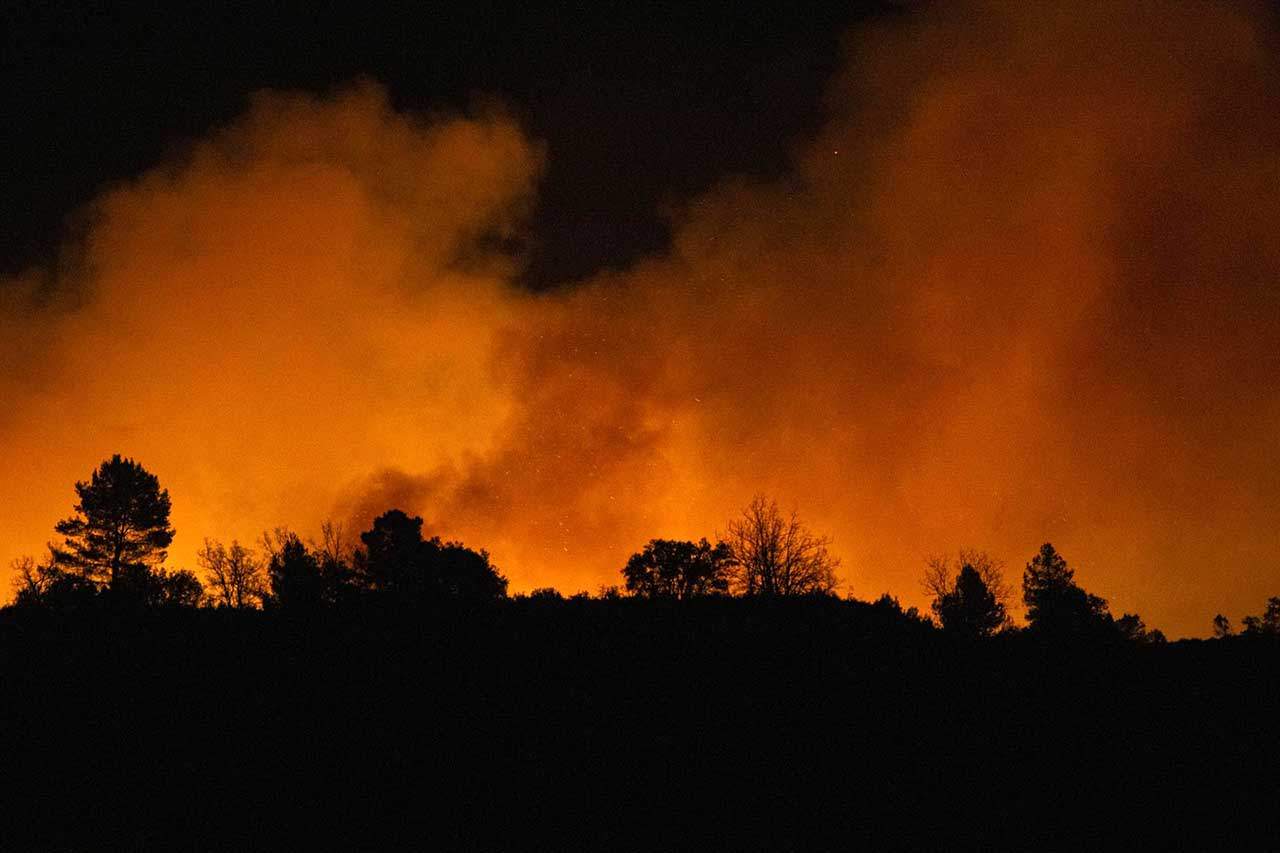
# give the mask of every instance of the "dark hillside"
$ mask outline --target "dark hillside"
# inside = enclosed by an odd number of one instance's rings
[[[48,849],[90,847],[382,846],[390,842],[450,847],[809,849],[866,841],[886,847],[1129,847],[1211,831],[1258,837],[1275,826],[1280,783],[1275,770],[1280,738],[1280,645],[1265,637],[1141,646],[1120,643],[1047,645],[1024,633],[964,644],[886,605],[833,600],[664,602],[518,599],[470,610],[326,612],[312,619],[265,612],[203,609],[67,616],[9,611],[0,634],[5,769],[20,794],[7,802],[9,840]]]

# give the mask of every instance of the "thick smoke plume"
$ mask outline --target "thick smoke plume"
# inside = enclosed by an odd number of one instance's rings
[[[710,536],[756,491],[773,494],[835,540],[847,589],[866,596],[886,589],[915,604],[925,554],[976,545],[1006,559],[1014,571],[1048,538],[1077,566],[1082,584],[1174,634],[1205,632],[1213,612],[1250,613],[1276,587],[1280,532],[1280,105],[1273,22],[1246,7],[1164,3],[930,5],[850,37],[847,71],[831,85],[827,129],[799,146],[788,178],[764,184],[732,179],[687,206],[668,255],[546,296],[513,287],[514,263],[493,247],[523,222],[543,153],[501,114],[427,120],[395,113],[371,84],[326,99],[263,94],[245,117],[182,160],[104,194],[63,266],[2,287],[0,558],[32,550],[71,503],[71,483],[115,450],[139,457],[173,491],[178,560],[188,564],[202,536],[242,537],[283,522],[308,531],[326,516],[361,524],[392,504],[422,513],[434,532],[489,547],[517,589],[550,584],[571,590],[615,582],[627,555],[652,536]]]

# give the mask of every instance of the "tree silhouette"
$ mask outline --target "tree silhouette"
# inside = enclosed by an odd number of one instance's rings
[[[424,542],[422,534],[423,518],[410,516],[398,509],[392,509],[377,517],[370,530],[361,533],[360,538],[365,548],[359,569],[359,573],[366,586],[373,591],[396,592],[403,594],[418,594],[425,581],[422,565]]]
[[[948,555],[934,556],[928,559],[921,585],[932,599],[937,599],[953,590],[960,569],[967,565],[974,569],[999,603],[1008,612],[1013,604],[1011,587],[1004,575],[1004,564],[984,551],[976,549],[961,548],[954,561]]]
[[[1074,572],[1050,543],[1045,543],[1027,565],[1023,578],[1023,591],[1029,625],[1034,631],[1057,635],[1077,635],[1095,632],[1110,625],[1111,620],[1105,600],[1085,592],[1074,582]]]
[[[135,587],[145,585],[148,572],[163,563],[175,532],[169,523],[170,503],[168,491],[160,489],[158,479],[133,460],[115,454],[93,473],[89,482],[77,482],[75,487],[79,500],[74,508],[75,516],[56,523],[55,531],[65,537],[64,545],[54,551],[59,565],[71,568],[90,581],[116,591],[126,585]]]
[[[933,623],[919,613],[917,608],[913,606],[904,609],[899,600],[886,591],[881,596],[870,603],[872,608],[883,613],[890,614],[897,619],[908,621],[912,623],[926,625],[934,628]]]
[[[457,542],[443,542],[438,538],[433,538],[425,543],[426,558],[425,567],[429,577],[434,579],[431,586],[449,598],[474,602],[493,601],[506,596],[508,581],[492,564],[486,550],[474,551]]]
[[[371,529],[361,534],[364,551],[357,556],[356,574],[370,590],[390,600],[408,603],[447,599],[478,601],[493,600],[505,596],[508,582],[492,564],[486,551],[474,551],[457,542],[443,542],[437,537],[427,540],[422,537],[423,519],[393,508],[375,519]]]
[[[1157,644],[1167,642],[1164,634],[1158,629],[1148,629],[1139,615],[1126,613],[1119,618],[1114,620],[1114,627],[1121,638],[1130,642],[1142,644]]]
[[[958,568],[953,569],[950,559],[945,556],[929,558],[921,585],[932,597],[931,608],[945,629],[968,636],[989,636],[1010,623],[1007,608],[1009,589],[1001,570],[1001,564],[982,551],[963,549],[959,552]]]
[[[1242,634],[1252,636],[1260,636],[1265,635],[1280,636],[1280,597],[1270,597],[1263,615],[1257,616],[1247,616],[1242,619]]]
[[[1229,618],[1221,614],[1217,614],[1213,619],[1213,633],[1214,637],[1220,639],[1231,636],[1234,633]]]
[[[732,583],[738,593],[748,596],[780,597],[833,592],[838,584],[834,573],[840,562],[829,553],[830,539],[816,536],[803,525],[795,512],[783,517],[776,502],[757,494],[738,517],[729,522],[726,542],[733,560]]]
[[[251,550],[234,540],[229,548],[219,541],[206,538],[202,547],[197,554],[197,561],[208,578],[212,596],[218,605],[239,609],[252,607],[261,602],[266,590],[262,560]]]
[[[271,594],[271,603],[285,609],[304,609],[313,608],[325,603],[325,586],[318,560],[297,535],[279,528],[274,533],[264,536],[264,542],[270,555],[267,569]]]
[[[645,598],[666,598],[682,600],[697,596],[724,593],[728,588],[728,570],[732,560],[728,546],[722,541],[713,546],[704,538],[697,542],[657,539],[650,540],[641,551],[631,556],[622,571],[628,593]]]
[[[950,591],[943,594],[933,602],[933,609],[945,630],[964,636],[977,637],[989,637],[1007,623],[1008,617],[1005,609],[974,567],[966,563],[961,568]]]
[[[322,587],[321,596],[326,603],[337,604],[352,598],[360,591],[356,588],[353,566],[356,549],[347,536],[345,527],[340,523],[329,520],[321,523],[321,536],[319,541],[312,541],[310,547],[318,563]]]
[[[14,574],[15,606],[22,608],[45,608],[64,611],[81,609],[92,606],[97,599],[98,591],[96,585],[79,574],[66,572],[58,566],[52,547],[48,559],[41,563],[29,556],[19,557],[11,563],[11,570]]]
[[[161,568],[148,575],[152,580],[152,593],[146,603],[156,606],[191,608],[199,606],[204,597],[204,588],[195,574],[185,569],[168,572]]]
[[[42,595],[57,572],[56,562],[51,558],[47,563],[39,563],[28,554],[11,560],[10,566],[16,602],[22,603],[24,594],[29,601],[37,599]]]

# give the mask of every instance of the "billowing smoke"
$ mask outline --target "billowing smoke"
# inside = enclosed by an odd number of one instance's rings
[[[178,538],[173,555],[188,562],[203,535],[250,537],[263,524],[286,523],[310,530],[354,483],[386,464],[417,471],[487,451],[513,400],[489,378],[497,331],[521,310],[508,284],[512,262],[483,248],[518,226],[537,175],[541,153],[502,115],[428,121],[395,114],[378,88],[365,84],[326,100],[295,96],[261,95],[245,118],[195,149],[187,158],[104,194],[89,212],[89,233],[60,274],[6,288],[3,433],[5,469],[1,542],[29,547],[70,504],[69,486],[114,449],[135,456],[157,473],[173,494]]]
[[[923,603],[917,584],[925,554],[975,545],[1006,559],[1015,574],[1041,541],[1050,540],[1077,566],[1082,584],[1174,634],[1204,632],[1213,613],[1254,611],[1276,588],[1280,508],[1280,101],[1272,21],[1248,8],[1179,3],[1081,4],[957,3],[919,8],[850,38],[847,71],[831,85],[827,128],[798,147],[790,175],[768,184],[731,179],[686,207],[668,255],[541,297],[514,287],[515,262],[495,248],[522,226],[543,153],[501,114],[423,119],[397,114],[371,84],[325,99],[265,94],[244,118],[177,162],[103,195],[63,267],[3,286],[0,438],[6,472],[0,493],[0,558],[33,549],[71,503],[71,483],[114,450],[137,456],[172,489],[178,562],[188,564],[201,536],[242,537],[283,522],[308,531],[328,516],[358,525],[392,504],[424,514],[432,531],[489,548],[517,589],[550,584],[571,590],[615,582],[625,557],[651,536],[710,536],[756,491],[768,492],[835,537],[847,590]]]

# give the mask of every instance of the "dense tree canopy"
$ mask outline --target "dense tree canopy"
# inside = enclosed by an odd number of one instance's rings
[[[507,580],[491,563],[487,552],[470,550],[458,542],[443,542],[437,537],[423,539],[421,518],[393,509],[376,518],[371,529],[360,535],[366,550],[360,554],[356,571],[372,591],[405,602],[421,602],[439,600],[489,601],[506,596]]]
[[[193,608],[199,606],[204,598],[204,588],[198,577],[192,572],[186,569],[169,572],[161,568],[146,575],[146,598],[143,603],[150,606],[158,606],[182,608]]]
[[[665,598],[681,600],[697,596],[726,593],[728,588],[728,572],[732,562],[732,556],[727,545],[719,541],[713,546],[704,538],[698,542],[657,539],[650,540],[641,551],[631,556],[622,572],[627,590],[630,594],[646,598]]]

